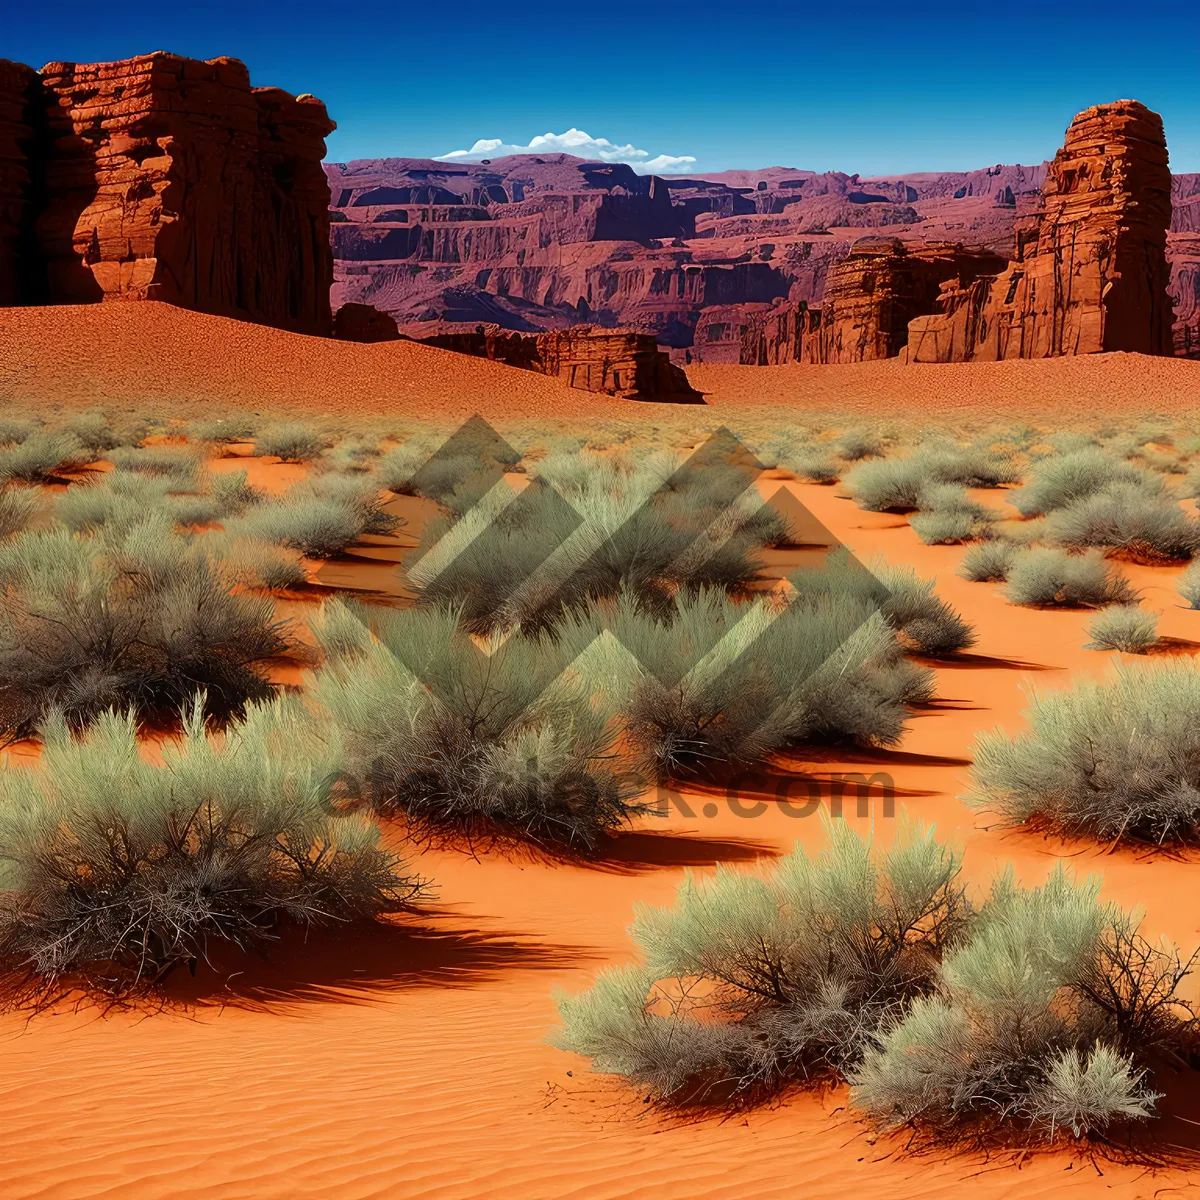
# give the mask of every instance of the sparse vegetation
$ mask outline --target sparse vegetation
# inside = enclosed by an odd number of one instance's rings
[[[255,455],[260,456],[277,456],[281,461],[294,463],[307,462],[320,458],[326,448],[325,439],[314,427],[303,424],[292,423],[271,425],[257,432],[255,439]]]
[[[1114,650],[1132,653],[1145,653],[1159,643],[1157,629],[1158,615],[1130,605],[1115,605],[1101,610],[1091,622],[1088,632],[1091,640],[1085,648],[1101,650]]]
[[[1069,547],[1098,546],[1141,561],[1170,561],[1190,558],[1200,547],[1200,522],[1184,514],[1173,496],[1155,476],[1149,482],[1113,483],[1050,513],[1046,521],[1045,532],[1047,538]]]
[[[328,765],[304,750],[314,743],[300,707],[285,703],[250,708],[218,744],[206,737],[201,701],[186,714],[183,741],[163,746],[164,766],[149,765],[138,753],[136,719],[108,711],[83,738],[73,738],[61,714],[51,713],[41,731],[45,746],[41,768],[0,770],[0,959],[20,1000],[46,1003],[72,987],[115,997],[154,987],[180,965],[202,963],[221,942],[245,950],[259,949],[288,925],[304,927],[372,918],[411,907],[422,886],[380,842],[378,828],[362,814],[336,813],[330,802]]]
[[[1012,492],[1008,499],[1023,515],[1032,516],[1049,513],[1084,499],[1114,484],[1144,485],[1148,478],[1144,472],[1099,448],[1085,447],[1040,460],[1035,466],[1032,478],[1028,484]]]
[[[74,436],[62,432],[35,432],[26,437],[22,442],[0,452],[0,482],[11,480],[32,483],[48,482],[61,476],[64,472],[79,468],[91,460],[91,455]]]
[[[1020,548],[1008,540],[996,539],[969,546],[963,556],[958,573],[964,578],[974,582],[999,582],[1007,580],[1009,572]]]
[[[1136,601],[1137,595],[1126,578],[1117,572],[1097,550],[1082,554],[1071,554],[1055,548],[1029,548],[1019,552],[1009,568],[1006,591],[1008,597],[1014,604],[1035,606],[1100,607],[1113,604],[1128,604]]]
[[[1200,672],[1191,662],[1140,668],[1119,668],[1109,680],[1079,683],[1074,689],[1033,693],[1026,731],[1011,737],[1002,731],[980,735],[976,748],[973,775],[978,791],[971,802],[996,812],[1013,824],[1030,823],[1106,842],[1124,839],[1159,843],[1194,839],[1200,816]]]

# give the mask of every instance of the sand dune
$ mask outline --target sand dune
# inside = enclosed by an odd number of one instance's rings
[[[589,1073],[586,1063],[544,1044],[555,1018],[551,988],[580,989],[602,964],[628,960],[627,926],[634,902],[669,903],[687,864],[706,872],[720,860],[743,864],[825,838],[819,821],[786,816],[774,803],[750,818],[705,795],[688,795],[693,818],[678,811],[617,842],[610,860],[595,867],[552,865],[519,855],[428,853],[420,867],[438,882],[437,915],[418,933],[320,938],[307,948],[281,947],[268,964],[253,963],[221,993],[206,976],[186,986],[197,1007],[191,1014],[83,1013],[0,1020],[0,1169],[5,1197],[239,1200],[243,1198],[539,1198],[692,1200],[718,1196],[839,1198],[860,1189],[881,1200],[960,1197],[1145,1196],[1185,1195],[1190,1179],[1181,1169],[1151,1174],[1061,1150],[1029,1157],[906,1156],[899,1141],[872,1138],[845,1110],[845,1090],[799,1097],[735,1120],[675,1125],[645,1108],[639,1095]],[[938,703],[916,717],[899,751],[819,756],[804,762],[812,774],[885,770],[896,780],[897,810],[935,823],[940,837],[963,843],[970,879],[984,883],[999,862],[1013,860],[1022,880],[1036,883],[1062,855],[1080,872],[1103,871],[1107,896],[1148,909],[1148,929],[1192,947],[1200,935],[1190,884],[1195,863],[1056,841],[991,827],[961,804],[971,744],[977,730],[1019,724],[1026,685],[1057,687],[1108,670],[1115,656],[1082,649],[1089,613],[1015,610],[993,585],[970,584],[953,575],[962,548],[921,546],[903,518],[863,512],[828,487],[792,486],[819,519],[865,560],[879,553],[937,577],[939,592],[979,628],[975,652],[938,666]],[[1200,642],[1200,613],[1181,608],[1173,590],[1179,568],[1132,567],[1130,573],[1171,638]],[[1167,1135],[1193,1146],[1194,1129],[1168,1116]],[[873,807],[876,835],[887,840],[897,825]],[[865,826],[850,803],[845,817]]]
[[[113,303],[101,305],[0,309],[0,396],[17,404],[158,404],[171,414],[188,415],[208,405],[271,409],[288,407],[346,416],[407,414],[459,420],[477,411],[492,419],[680,416],[680,406],[623,401],[568,388],[556,379],[409,342],[362,345],[310,337],[153,303]],[[909,366],[893,361],[843,366],[742,367],[698,364],[688,368],[689,378],[714,406],[790,405],[810,411],[935,420],[984,415],[1082,421],[1101,413],[1185,412],[1200,406],[1200,362],[1112,354],[1038,361]]]

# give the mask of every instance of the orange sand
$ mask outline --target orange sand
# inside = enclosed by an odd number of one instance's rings
[[[635,403],[570,389],[556,379],[409,342],[361,345],[299,335],[155,303],[139,303],[0,309],[0,396],[16,404],[161,406],[165,416],[191,416],[208,405],[249,409],[299,408],[340,416],[407,414],[455,420],[479,411],[489,418],[661,417],[685,414],[692,406]],[[1029,362],[907,366],[896,361],[832,367],[754,367],[693,365],[687,374],[711,405],[738,407],[785,403],[817,412],[947,420],[960,416],[1032,416],[1062,423],[1110,413],[1180,412],[1200,408],[1200,362],[1114,354]]]
[[[872,1138],[845,1108],[845,1091],[801,1096],[733,1120],[677,1125],[646,1109],[638,1095],[544,1044],[555,1017],[551,988],[582,989],[603,964],[629,960],[628,924],[634,902],[669,903],[686,865],[708,872],[718,860],[744,864],[824,840],[818,820],[791,818],[771,802],[756,816],[738,815],[721,795],[686,795],[694,817],[677,812],[620,839],[606,864],[558,866],[520,855],[425,853],[418,868],[437,882],[438,898],[424,929],[321,937],[250,964],[222,991],[206,976],[179,984],[197,1005],[188,1012],[0,1016],[0,1195],[6,1200],[182,1200],[549,1197],[685,1200],[730,1196],[829,1199],[869,1193],[873,1200],[1023,1196],[1181,1197],[1198,1189],[1195,1175],[1099,1163],[1062,1150],[1030,1157],[904,1156],[895,1140]],[[354,415],[375,412],[546,414],[663,412],[571,391],[546,378],[414,345],[345,346],[148,304],[0,312],[0,394],[19,402],[83,403],[206,400],[228,406],[287,405]],[[806,761],[811,774],[887,771],[895,780],[897,809],[936,823],[940,835],[964,843],[968,876],[981,885],[1004,860],[1033,883],[1063,855],[1080,871],[1103,870],[1107,896],[1147,908],[1147,928],[1191,948],[1200,938],[1192,862],[1064,843],[995,828],[963,806],[971,743],[979,729],[1019,726],[1026,684],[1058,687],[1108,669],[1115,656],[1082,649],[1090,614],[1014,609],[995,585],[969,584],[953,575],[962,549],[922,546],[903,518],[862,512],[832,489],[773,481],[768,488],[789,487],[861,558],[913,564],[979,631],[979,644],[959,661],[938,665],[938,702],[914,717],[900,750]],[[929,420],[1020,403],[1044,421],[1065,421],[1075,406],[1131,413],[1193,407],[1200,364],[1112,357],[955,368],[696,368],[693,378],[721,403],[786,402],[822,411],[876,410]],[[1179,653],[1200,650],[1200,613],[1182,608],[1173,588],[1179,568],[1128,567]],[[338,579],[372,592],[423,516],[414,506],[411,527]],[[255,462],[253,481],[278,491],[299,475],[277,463]],[[1160,1127],[1168,1137],[1194,1147],[1198,1128],[1169,1115]],[[872,800],[875,834],[887,840],[897,826]],[[845,818],[865,825],[848,799]]]
[[[677,1200],[724,1196],[837,1198],[868,1191],[873,1198],[1050,1196],[1181,1197],[1194,1186],[1186,1173],[1089,1163],[1065,1150],[1026,1158],[904,1157],[895,1141],[871,1138],[846,1110],[844,1089],[821,1097],[801,1095],[738,1119],[677,1126],[646,1110],[639,1097],[543,1042],[555,1018],[550,989],[584,987],[600,965],[628,960],[627,926],[634,901],[669,903],[686,864],[706,872],[718,860],[745,863],[823,840],[818,820],[790,818],[772,803],[757,817],[738,816],[720,796],[690,796],[696,816],[647,821],[645,829],[620,839],[612,861],[596,867],[551,865],[517,855],[426,853],[419,866],[439,884],[436,912],[422,932],[322,937],[306,948],[284,947],[267,965],[252,963],[224,994],[203,978],[188,986],[200,1006],[191,1013],[0,1017],[0,1173],[5,1199],[323,1197],[330,1198],[631,1197]],[[1062,854],[1080,871],[1103,870],[1107,895],[1148,909],[1148,928],[1191,947],[1200,937],[1191,863],[1125,852],[1113,854],[988,827],[961,804],[970,745],[977,730],[1019,724],[1024,685],[1055,686],[1108,669],[1114,656],[1083,650],[1088,613],[1027,611],[1006,604],[995,585],[968,584],[952,574],[962,549],[921,546],[903,518],[862,512],[831,488],[771,482],[795,489],[819,519],[868,562],[877,552],[937,576],[939,591],[980,631],[975,652],[939,668],[938,703],[915,718],[900,750],[809,761],[812,773],[885,770],[895,778],[898,809],[936,823],[941,836],[962,840],[971,879],[984,882],[999,862],[1013,860],[1022,879],[1036,882]],[[1178,568],[1129,568],[1167,635],[1200,642],[1200,613],[1180,608],[1172,587]],[[1194,1145],[1194,1127],[1168,1116],[1169,1135]],[[886,840],[896,827],[875,802],[875,831]]]

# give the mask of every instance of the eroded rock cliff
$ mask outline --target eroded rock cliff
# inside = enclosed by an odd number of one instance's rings
[[[36,299],[57,304],[111,299],[151,299],[310,333],[329,334],[332,255],[329,241],[328,184],[321,166],[325,137],[334,127],[319,99],[251,86],[246,66],[228,57],[202,62],[160,52],[118,62],[94,64],[50,63],[33,77],[35,134],[28,142],[25,167],[35,179],[33,252],[39,260],[34,270],[0,251],[11,272],[40,275]]]

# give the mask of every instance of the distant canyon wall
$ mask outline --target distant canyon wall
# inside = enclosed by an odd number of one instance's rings
[[[319,99],[251,85],[245,65],[227,57],[204,62],[160,52],[114,63],[91,64],[51,63],[38,72],[18,63],[0,63],[0,304],[75,303],[113,299],[151,299],[306,333],[328,335],[332,328],[330,293],[333,277],[328,184],[322,165],[326,137],[335,127]]]
[[[684,178],[646,178],[619,164],[590,163],[564,155],[520,155],[477,164],[393,159],[327,165],[334,205],[335,301],[368,303],[391,314],[405,334],[423,339],[483,325],[533,333],[584,323],[641,330],[673,349],[677,361],[853,361],[864,355],[894,356],[907,342],[908,321],[940,312],[941,285],[975,288],[984,275],[999,276],[1031,248],[1029,233],[1046,210],[1054,163],[880,178],[775,168]],[[1170,333],[1144,342],[1181,354],[1200,355],[1200,175],[1168,176],[1165,305],[1159,272],[1147,292]],[[1132,278],[1121,248],[1118,263],[1093,270],[1081,292]],[[1070,339],[1050,319],[1048,347],[1066,353]],[[1074,200],[1058,209],[1064,229],[1078,224]],[[880,280],[880,296],[854,295],[858,282]],[[1053,271],[1034,290],[1037,303],[1053,291]],[[1096,228],[1089,255],[1118,228]],[[1086,308],[1078,291],[1068,305],[1074,321]],[[886,261],[895,243],[903,246],[903,260]],[[880,324],[866,329],[862,320],[874,310]],[[1121,282],[1105,313],[1129,288]],[[1056,245],[1049,218],[1044,245]],[[1152,220],[1164,212],[1160,194]],[[844,316],[828,311],[835,299]]]

